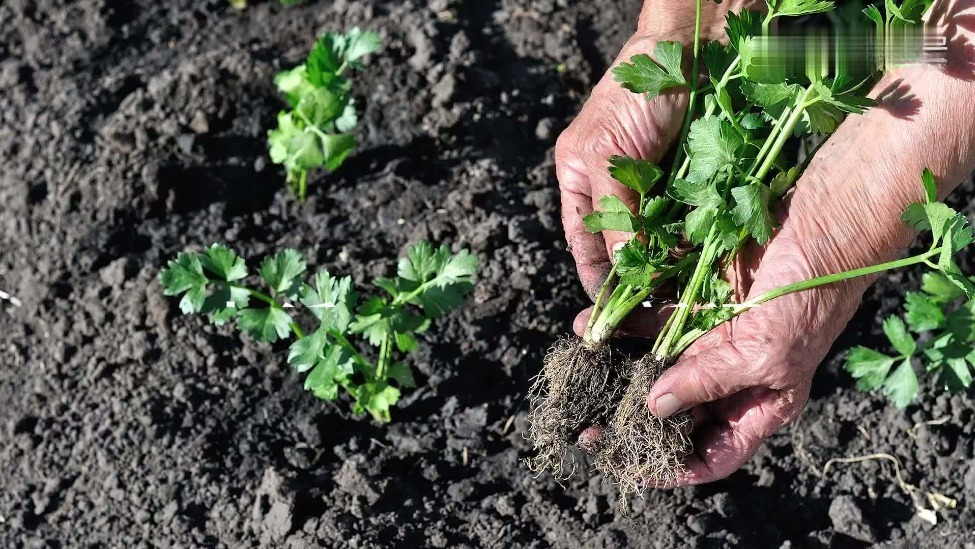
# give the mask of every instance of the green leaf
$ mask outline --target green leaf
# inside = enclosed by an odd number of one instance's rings
[[[891,400],[897,408],[904,408],[914,400],[918,392],[918,380],[911,363],[910,358],[902,362],[887,378],[884,382],[883,391]]]
[[[258,342],[271,343],[290,336],[292,319],[286,312],[277,308],[266,308],[258,309],[249,308],[240,311],[238,317],[238,327]]]
[[[326,271],[322,271],[316,274],[314,282],[315,286],[302,285],[300,302],[311,310],[314,315],[319,319],[321,327],[343,333],[348,329],[352,319],[352,311],[355,306],[355,294],[352,290],[352,277],[334,278]]]
[[[202,265],[212,273],[220,280],[228,282],[232,282],[243,279],[247,276],[247,270],[244,260],[231,250],[225,246],[218,244],[213,244],[201,259]]]
[[[327,88],[318,88],[305,92],[300,98],[295,110],[303,116],[303,120],[318,128],[324,128],[342,115],[345,110],[349,100],[348,94]]]
[[[733,167],[737,160],[736,150],[743,144],[743,139],[735,130],[732,124],[715,116],[695,120],[690,127],[687,144],[690,157],[690,168],[691,178],[699,181],[708,180],[721,170]]]
[[[289,296],[295,295],[300,287],[300,281],[298,277],[306,270],[306,263],[298,251],[291,249],[285,249],[264,260],[260,266],[259,273],[273,292]]]
[[[641,242],[635,239],[630,239],[615,255],[617,274],[624,283],[638,287],[644,287],[650,283],[656,274],[660,272],[666,261],[667,257],[666,253],[656,256],[651,255],[646,246]]]
[[[906,296],[905,310],[907,322],[913,331],[917,332],[921,332],[939,329],[945,325],[945,316],[940,306],[925,294],[917,292],[909,292]]]
[[[611,165],[609,171],[612,177],[625,186],[643,195],[649,192],[664,173],[658,166],[651,162],[624,156],[612,156],[609,161]]]
[[[941,364],[939,382],[945,389],[953,393],[957,393],[970,387],[973,380],[972,373],[969,361],[963,358],[950,358]]]
[[[937,187],[934,174],[929,168],[925,168],[922,175],[922,182],[925,190],[927,203],[932,203],[937,201]]]
[[[707,68],[712,78],[716,80],[721,78],[735,60],[737,56],[731,46],[726,46],[717,41],[710,41],[704,47],[701,55]]]
[[[584,217],[583,222],[586,230],[592,233],[597,233],[607,230],[633,233],[639,230],[638,220],[624,203],[616,195],[606,195],[599,198],[600,211],[596,211]]]
[[[941,266],[941,273],[949,280],[964,292],[968,299],[975,299],[975,286],[970,279],[963,274],[957,264],[952,261],[948,266]]]
[[[353,136],[346,134],[326,134],[321,140],[321,144],[324,157],[324,165],[327,172],[333,172],[339,168],[357,145],[357,141]]]
[[[390,413],[390,408],[398,402],[400,395],[400,391],[384,382],[370,382],[357,387],[355,392],[356,402],[354,409],[354,413],[361,413],[367,410],[377,421],[384,422],[389,422],[391,418]]]
[[[781,117],[786,108],[794,104],[802,90],[795,84],[778,83],[770,84],[745,81],[741,85],[741,91],[748,100],[758,106],[762,107],[763,111],[770,119],[775,120]]]
[[[846,361],[845,368],[854,378],[858,379],[857,388],[862,391],[874,390],[881,387],[896,359],[862,346],[856,346],[848,353]]]
[[[412,247],[404,258],[399,263],[397,280],[377,279],[376,284],[391,294],[400,303],[406,303],[420,306],[426,315],[432,318],[457,308],[462,304],[464,298],[473,288],[473,278],[478,266],[478,259],[465,249],[452,256],[449,248],[443,244],[439,249],[434,249],[427,241],[421,241]],[[409,331],[402,328],[395,331]]]
[[[324,400],[334,400],[338,397],[338,386],[353,373],[353,360],[351,354],[344,348],[336,345],[329,348],[326,354],[319,360],[306,378],[304,386],[306,390],[312,391],[317,398]]]
[[[323,329],[319,329],[293,342],[290,347],[287,362],[291,365],[299,372],[304,372],[310,369],[321,361],[324,349],[328,343],[327,338],[327,331]]]
[[[345,35],[344,58],[347,62],[354,62],[369,54],[377,52],[381,49],[381,40],[378,34],[373,32],[365,31],[355,27]]]
[[[400,387],[407,388],[413,388],[417,386],[411,368],[406,363],[396,362],[389,367],[388,374],[389,378],[395,380]]]
[[[925,0],[906,0],[899,6],[892,0],[885,0],[885,5],[888,16],[905,23],[912,24],[917,24],[921,22],[921,19],[927,8]]]
[[[906,325],[900,317],[894,316],[888,316],[883,323],[883,329],[889,340],[894,347],[902,357],[909,358],[913,355],[917,348],[915,340],[907,331]]]
[[[964,291],[956,285],[943,274],[939,272],[926,272],[922,278],[922,289],[935,302],[941,304],[946,304],[954,301],[965,295]]]
[[[747,130],[755,130],[766,127],[767,125],[762,115],[755,113],[748,113],[741,118],[740,125]]]
[[[169,261],[166,267],[160,272],[159,281],[164,290],[164,295],[173,296],[184,294],[179,304],[181,311],[185,314],[190,314],[200,312],[205,304],[208,279],[204,273],[200,254],[183,252],[178,254],[176,259]]]
[[[816,102],[807,107],[804,112],[803,117],[804,127],[800,130],[797,124],[796,136],[806,132],[817,134],[833,134],[845,117],[844,112],[836,106],[827,102]]]
[[[736,203],[732,211],[732,215],[735,223],[746,228],[759,244],[763,245],[768,242],[776,225],[776,223],[769,210],[769,205],[772,198],[772,190],[760,183],[753,183],[740,187],[732,188],[731,193]]]
[[[738,50],[741,42],[745,38],[757,35],[761,32],[763,15],[758,12],[750,10],[743,10],[738,13],[729,12],[726,17],[726,26],[725,31],[731,46]]]
[[[250,293],[248,289],[224,286],[218,286],[214,290],[206,299],[200,312],[207,314],[211,323],[215,325],[224,325],[232,319],[237,316],[238,312],[248,306],[250,298]]]
[[[274,82],[278,89],[285,95],[288,102],[292,107],[297,106],[299,101],[304,95],[312,92],[317,88],[309,81],[306,68],[304,64],[291,69],[279,73],[274,77]]]
[[[719,245],[720,250],[727,251],[735,249],[739,245],[740,226],[736,224],[734,220],[730,214],[726,212],[720,212],[714,220],[716,232],[716,241]]]
[[[679,179],[674,182],[671,191],[671,195],[676,199],[688,205],[706,207],[720,207],[724,205],[724,201],[717,189],[715,181],[694,181]]]
[[[303,123],[299,124],[290,112],[280,112],[278,118],[278,127],[268,132],[269,154],[273,162],[284,166],[288,174],[290,182],[296,179],[302,172],[322,166],[325,161],[325,155],[319,138],[310,130],[304,129]]]
[[[927,204],[911,204],[902,216],[902,219],[917,231],[931,230],[934,241],[933,246],[937,246],[944,236],[947,229],[957,224],[963,226],[967,223],[956,211],[944,204],[938,202]]]
[[[395,343],[398,350],[405,353],[411,352],[417,348],[418,344],[416,337],[409,333],[402,333],[398,332],[394,334]]]
[[[392,332],[390,317],[395,313],[381,297],[371,297],[359,310],[350,327],[351,332],[363,334],[372,345],[378,347],[386,335]]]
[[[975,310],[975,302],[970,302],[963,306],[951,312],[946,316],[945,325],[946,331],[954,336],[955,340],[961,343],[975,343]]]
[[[832,1],[818,0],[765,0],[769,7],[770,13],[774,13],[773,17],[786,16],[799,16],[830,12],[836,7]]]
[[[680,43],[663,41],[657,44],[654,53],[657,63],[646,54],[642,54],[632,57],[629,63],[622,63],[613,69],[615,80],[621,84],[623,88],[635,93],[647,94],[648,99],[657,96],[663,90],[675,87],[685,86],[687,83],[681,69],[682,50]]]
[[[739,44],[739,50],[741,61],[741,72],[748,81],[759,83],[778,84],[786,81],[787,54],[770,41],[768,37],[758,35],[743,38]]]
[[[881,13],[878,7],[873,5],[871,5],[863,10],[863,13],[876,24],[878,30],[883,30],[885,24],[883,15]]]
[[[780,197],[786,193],[796,182],[801,175],[802,171],[799,167],[790,167],[787,171],[779,172],[770,183],[770,189],[775,197]]]

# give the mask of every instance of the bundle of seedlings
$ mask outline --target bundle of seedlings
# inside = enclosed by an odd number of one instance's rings
[[[799,178],[815,151],[808,146],[810,141],[824,142],[848,114],[860,114],[875,104],[864,95],[880,75],[883,59],[878,59],[857,75],[853,64],[809,54],[821,48],[807,48],[803,63],[784,58],[767,31],[777,18],[831,12],[834,3],[816,0],[767,0],[767,13],[744,12],[727,16],[727,44],[712,42],[702,45],[700,36],[702,0],[698,0],[691,75],[706,67],[709,76],[703,83],[682,73],[684,49],[680,43],[659,42],[653,56],[639,55],[613,69],[616,79],[626,89],[652,99],[665,89],[687,88],[689,104],[672,166],[666,171],[648,161],[627,157],[611,157],[609,171],[614,179],[640,196],[637,210],[631,211],[617,195],[599,197],[599,210],[583,219],[589,232],[618,231],[634,235],[615,254],[613,267],[597,298],[583,337],[561,339],[549,352],[531,392],[529,439],[537,452],[528,465],[536,471],[550,470],[559,477],[569,474],[575,464],[571,448],[590,425],[602,431],[598,444],[586,444],[598,469],[616,478],[624,497],[646,483],[666,483],[675,479],[691,450],[691,415],[685,411],[662,421],[650,415],[645,401],[651,385],[696,339],[747,310],[784,295],[908,265],[928,264],[969,298],[975,291],[951,257],[973,241],[967,219],[935,200],[933,175],[926,171],[923,180],[929,202],[913,205],[904,213],[904,222],[933,234],[933,246],[924,254],[888,263],[817,278],[786,286],[737,304],[725,273],[741,250],[750,243],[767,244],[777,226],[771,210]],[[675,306],[648,355],[632,360],[614,350],[611,339],[624,319],[639,305],[655,306],[654,295],[665,285],[678,288]],[[877,34],[920,23],[925,3],[909,0],[900,6],[889,0],[887,18],[866,14],[878,24]],[[805,152],[805,161],[797,164],[787,161]]]
[[[272,162],[282,165],[286,169],[288,186],[303,200],[306,196],[309,171],[323,167],[328,173],[337,170],[358,144],[351,132],[359,123],[347,73],[354,69],[363,69],[362,58],[380,49],[380,39],[377,34],[354,28],[345,34],[326,32],[319,38],[303,64],[278,74],[274,81],[291,108],[278,114],[278,127],[268,132],[269,152]]]
[[[219,326],[233,321],[242,332],[259,342],[270,343],[293,338],[286,361],[299,373],[306,373],[304,387],[322,400],[336,401],[341,387],[352,397],[354,414],[369,413],[378,421],[390,422],[390,408],[398,402],[402,389],[416,386],[411,366],[394,358],[396,351],[406,354],[418,347],[417,335],[427,331],[433,320],[461,306],[466,295],[471,291],[479,260],[465,249],[454,255],[444,244],[438,249],[423,240],[409,249],[407,256],[400,260],[396,278],[377,278],[373,284],[382,292],[362,300],[354,291],[351,277],[338,278],[323,270],[306,283],[302,277],[308,267],[299,252],[287,248],[263,260],[257,272],[267,289],[262,291],[243,284],[249,275],[245,261],[230,249],[217,243],[202,252],[182,252],[158,276],[166,296],[182,296],[179,305],[184,314],[204,313],[212,324]],[[352,336],[359,336],[377,350],[372,361]],[[294,316],[298,312],[305,312],[314,329],[306,333]]]

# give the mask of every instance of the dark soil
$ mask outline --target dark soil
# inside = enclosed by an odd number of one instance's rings
[[[585,2],[558,0],[339,0],[286,9],[267,1],[236,12],[224,0],[3,2],[0,9],[0,288],[23,303],[0,302],[0,547],[282,546],[369,547],[857,547],[889,540],[896,546],[960,547],[975,527],[974,401],[941,394],[928,382],[922,404],[898,412],[878,396],[858,394],[840,367],[844,350],[856,342],[879,342],[879,318],[896,308],[897,294],[915,284],[917,273],[894,274],[879,284],[817,377],[809,410],[793,431],[778,434],[739,474],[705,487],[647,493],[625,518],[616,509],[617,492],[603,477],[582,471],[563,486],[526,468],[525,394],[546,350],[585,302],[561,235],[551,153],[555,140],[630,31],[639,1]],[[253,261],[283,245],[305,250],[314,266],[354,275],[359,285],[394,268],[393,256],[421,237],[469,247],[482,258],[483,268],[474,298],[423,341],[415,361],[421,388],[408,393],[388,426],[349,416],[348,403],[324,404],[305,392],[281,353],[179,314],[174,301],[163,298],[154,278],[166,260],[182,249],[224,240]],[[266,160],[264,136],[282,105],[270,82],[274,73],[301,60],[319,31],[354,25],[381,31],[386,49],[356,81],[355,93],[364,109],[360,151],[333,177],[313,179],[309,202],[299,205],[284,188],[282,172]],[[813,473],[828,457],[887,451],[903,460],[908,481],[959,499],[958,510],[943,513],[936,528],[920,520],[880,463],[838,466],[824,479]],[[946,417],[948,424],[921,426],[909,437],[915,423]]]

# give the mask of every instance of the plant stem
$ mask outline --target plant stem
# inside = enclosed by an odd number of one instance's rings
[[[614,262],[612,268],[610,271],[600,290],[594,303],[593,310],[590,316],[584,336],[584,341],[591,341],[592,329],[599,316],[601,311],[600,307],[607,291],[614,281],[616,270],[616,265]]]
[[[753,308],[772,300],[786,295],[856,278],[895,269],[929,262],[930,258],[939,255],[942,251],[943,246],[918,255],[885,263],[815,278],[783,286],[766,292],[741,304],[728,305],[734,308],[734,315],[723,322],[725,322]],[[695,341],[707,332],[703,330],[695,329],[685,334],[677,343],[674,348],[675,355],[680,354]]]
[[[376,380],[381,381],[386,379],[386,372],[388,368],[388,364],[390,355],[390,336],[388,331],[383,337],[380,347],[379,357],[377,362],[376,371]]]
[[[686,141],[695,112],[698,88],[701,28],[702,6],[703,0],[696,0],[695,29],[693,52],[692,70],[689,82],[690,89],[687,109],[685,115],[677,148],[672,169],[668,178],[668,188],[677,179],[679,170],[674,168],[683,165],[685,152],[682,146]]]
[[[710,272],[717,253],[716,243],[717,225],[713,223],[709,234],[705,241],[701,254],[690,280],[674,312],[661,333],[652,350],[655,356],[659,358],[667,358],[672,356],[672,350],[677,340],[682,336],[700,291]]]
[[[815,88],[811,85],[806,90],[800,99],[797,106],[788,119],[784,127],[782,127],[774,143],[765,158],[763,163],[754,176],[759,180],[763,180],[770,170],[782,149],[785,145],[793,131],[808,107],[814,105],[816,101],[808,102],[809,97]]]
[[[941,253],[943,247],[938,247],[923,254],[881,264],[819,277],[780,287],[764,293],[738,306],[743,308],[742,312],[776,298],[793,293],[814,288],[828,284],[847,280],[926,262],[929,258]]]
[[[302,171],[299,180],[299,185],[298,192],[299,196],[302,201],[306,198],[308,171]]]

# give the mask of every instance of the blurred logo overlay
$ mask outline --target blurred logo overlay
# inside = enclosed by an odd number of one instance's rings
[[[863,76],[912,64],[946,64],[947,41],[943,35],[933,34],[922,27],[914,25],[884,29],[843,30],[822,28],[808,28],[768,36],[754,36],[746,40],[741,52],[743,64],[761,66],[761,71],[773,81],[782,81],[790,77],[805,76],[814,81],[830,75],[843,75],[849,77]]]

